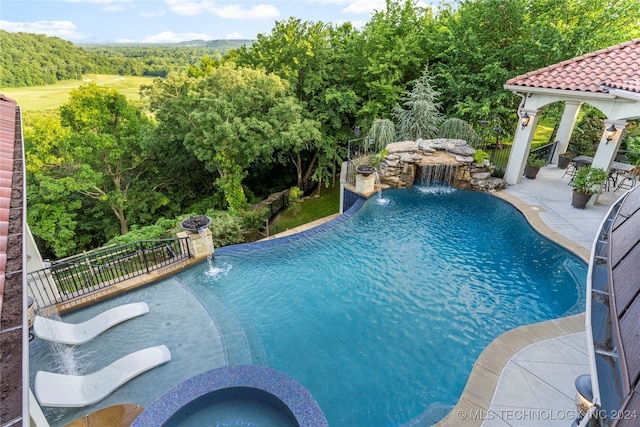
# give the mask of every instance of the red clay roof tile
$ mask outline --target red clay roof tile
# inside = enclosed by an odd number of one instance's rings
[[[547,67],[515,77],[507,81],[506,85],[536,88],[543,88],[598,93],[607,93],[610,88],[620,89],[640,93],[640,38],[587,54]]]

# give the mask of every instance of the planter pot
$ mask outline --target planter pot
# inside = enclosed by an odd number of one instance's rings
[[[580,193],[574,190],[572,196],[572,205],[574,208],[583,209],[585,208],[592,195],[588,194]]]
[[[373,166],[369,165],[361,165],[356,168],[356,172],[361,175],[366,177],[370,175],[375,172],[375,168]]]
[[[563,156],[562,155],[558,157],[558,168],[565,169],[567,168],[571,161],[571,157]]]
[[[525,175],[527,179],[535,179],[540,169],[541,168],[529,166],[525,166]]]

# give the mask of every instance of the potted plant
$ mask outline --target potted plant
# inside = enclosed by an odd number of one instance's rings
[[[570,163],[571,161],[575,156],[575,154],[570,152],[566,152],[561,154],[560,154],[558,158],[558,168],[562,169],[566,169]]]
[[[525,168],[525,176],[529,179],[535,179],[541,167],[546,163],[544,159],[539,159],[534,156],[530,155],[527,161]]]
[[[572,206],[575,208],[584,209],[592,195],[598,193],[607,178],[606,172],[601,168],[589,166],[584,166],[577,170],[570,184],[573,189],[572,200]]]

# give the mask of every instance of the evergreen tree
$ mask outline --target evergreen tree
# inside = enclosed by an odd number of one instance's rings
[[[392,113],[397,122],[398,133],[401,139],[408,139],[412,140],[434,138],[437,134],[439,125],[442,121],[442,116],[439,111],[440,103],[436,101],[440,93],[432,87],[433,77],[428,75],[428,69],[425,67],[421,77],[417,79],[411,92],[407,92],[401,99],[401,105],[397,105],[393,108]]]

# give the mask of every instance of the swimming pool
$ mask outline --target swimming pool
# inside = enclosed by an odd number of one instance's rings
[[[176,384],[200,372],[226,364],[252,363],[265,365],[289,375],[309,390],[325,413],[330,426],[399,426],[419,417],[427,424],[444,416],[459,398],[476,357],[495,337],[514,327],[582,311],[586,264],[572,254],[537,234],[518,211],[503,201],[486,194],[458,190],[436,191],[432,188],[416,186],[410,189],[384,191],[384,204],[375,196],[350,218],[302,236],[294,236],[285,244],[246,245],[218,249],[211,268],[206,262],[156,284],[102,303],[98,311],[127,301],[150,300],[150,313],[104,335],[139,334],[132,342],[149,341],[149,345],[167,344],[173,355],[172,361],[147,373],[122,388],[137,389],[137,382],[152,381],[155,398]],[[146,406],[150,403],[143,389],[127,395],[124,399]],[[92,314],[82,310],[68,321],[79,321]],[[159,321],[163,331],[153,331]],[[176,372],[185,365],[189,373]]]

